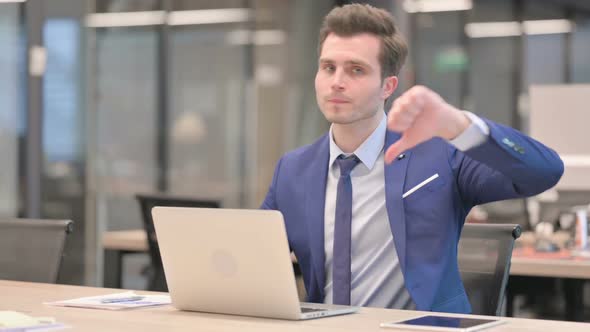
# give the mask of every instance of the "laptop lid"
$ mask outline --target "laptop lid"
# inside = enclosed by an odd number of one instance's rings
[[[165,273],[173,305],[179,309],[195,311],[288,319],[301,319],[301,312],[282,214],[278,211],[167,207],[154,207],[152,213]]]

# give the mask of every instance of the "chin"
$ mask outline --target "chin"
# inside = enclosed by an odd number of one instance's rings
[[[341,113],[340,115],[340,112],[332,110],[321,110],[322,113],[328,122],[334,122],[343,117]]]
[[[338,114],[328,114],[324,113],[324,115],[327,121],[334,124],[349,124],[355,122],[355,120],[350,118],[349,116],[346,116]]]
[[[323,114],[326,119],[327,120],[332,123],[349,123],[351,121],[349,111],[338,107],[329,106],[325,109],[321,110]]]
[[[363,123],[367,121],[373,121],[369,119],[374,118],[375,114],[358,114],[353,112],[349,112],[342,110],[333,110],[331,109],[327,111],[322,111],[323,114],[327,121],[333,124],[344,125],[354,124],[359,123]]]

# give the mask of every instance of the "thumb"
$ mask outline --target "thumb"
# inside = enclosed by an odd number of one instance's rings
[[[398,141],[393,144],[386,150],[384,158],[387,165],[393,162],[395,158],[396,158],[404,151],[411,147],[410,146],[408,139],[404,136],[402,136]]]

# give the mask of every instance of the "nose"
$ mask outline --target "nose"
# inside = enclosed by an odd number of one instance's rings
[[[331,86],[332,90],[337,91],[341,91],[345,89],[345,76],[343,70],[339,69],[337,69],[332,76],[332,82]]]

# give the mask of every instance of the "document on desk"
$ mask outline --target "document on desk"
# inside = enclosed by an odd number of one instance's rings
[[[96,309],[113,310],[120,310],[165,305],[171,304],[171,300],[169,295],[140,295],[130,291],[131,292],[126,292],[103,295],[99,296],[87,297],[44,303],[48,305]]]
[[[43,331],[51,331],[68,328],[66,325],[56,322],[54,318],[50,317],[34,317],[15,311],[0,311],[0,332],[21,332],[34,331],[38,332]]]

